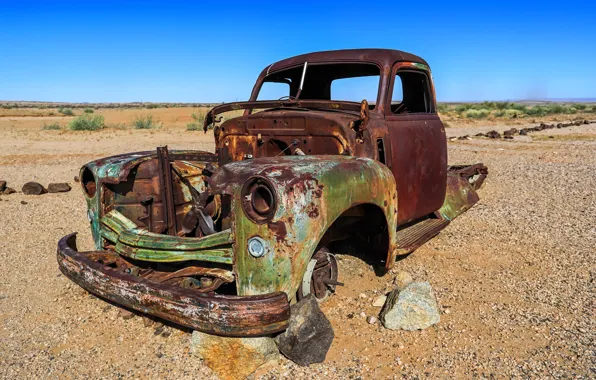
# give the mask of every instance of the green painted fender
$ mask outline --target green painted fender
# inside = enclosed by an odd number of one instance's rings
[[[370,159],[345,156],[286,156],[254,159],[230,163],[222,166],[212,178],[216,191],[232,195],[232,200],[235,265],[239,295],[252,295],[283,291],[292,297],[301,282],[308,263],[324,233],[342,213],[354,206],[362,204],[377,205],[385,215],[389,233],[390,253],[395,250],[395,235],[397,219],[397,192],[394,176],[385,165]],[[255,175],[264,178],[274,187],[277,202],[277,208],[272,219],[266,223],[258,224],[246,216],[241,204],[242,185]],[[266,242],[266,254],[258,258],[251,256],[247,250],[248,239],[258,236]],[[389,253],[388,262],[395,259]]]

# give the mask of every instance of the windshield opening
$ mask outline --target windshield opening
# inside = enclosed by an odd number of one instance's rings
[[[314,64],[309,63],[304,79],[303,87],[299,98],[303,100],[329,100],[361,102],[364,98],[372,105],[376,104],[380,78],[380,70],[378,66],[368,63],[336,63]],[[257,96],[257,100],[263,100],[294,99],[298,93],[302,76],[304,65],[294,67],[273,73],[265,77]]]

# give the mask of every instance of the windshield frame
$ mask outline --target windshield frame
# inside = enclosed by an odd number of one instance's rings
[[[376,99],[374,99],[374,107],[369,111],[377,112],[382,102],[385,74],[383,67],[380,63],[373,61],[351,60],[333,60],[329,61],[308,61],[308,67],[306,71],[306,78],[308,78],[308,70],[313,66],[331,65],[352,64],[373,65],[379,70],[377,92]],[[270,72],[266,71],[257,80],[253,88],[249,101],[256,101],[263,85],[268,77],[285,71],[304,67],[306,61],[299,64],[284,67]],[[303,98],[299,100],[315,100],[325,102],[349,102],[358,104],[362,101],[356,101],[333,99],[327,100]],[[358,78],[348,76],[344,78],[337,78],[335,79]],[[372,105],[373,105],[372,99],[365,99]],[[269,99],[273,101],[278,99]],[[272,83],[276,81],[268,81]],[[260,101],[268,101],[264,99]]]

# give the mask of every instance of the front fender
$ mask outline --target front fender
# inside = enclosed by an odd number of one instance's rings
[[[282,157],[261,158],[230,163],[220,168],[213,178],[213,184],[223,184],[218,190],[232,195],[235,265],[237,273],[237,286],[239,295],[265,294],[274,291],[285,291],[291,298],[301,282],[304,271],[320,240],[327,230],[342,213],[352,207],[361,204],[372,204],[378,206],[385,215],[389,233],[390,252],[393,252],[397,219],[397,192],[394,178],[390,170],[379,162],[370,159],[345,156],[286,156]],[[278,206],[272,220],[263,224],[258,224],[249,219],[242,209],[240,195],[242,185],[255,174],[267,178],[277,193]],[[268,244],[267,254],[259,258],[252,257],[247,251],[247,240],[258,235]]]

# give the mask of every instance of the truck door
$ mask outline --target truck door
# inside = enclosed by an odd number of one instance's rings
[[[391,167],[397,183],[398,197],[398,224],[404,224],[434,212],[441,207],[445,199],[447,167],[447,147],[444,127],[435,110],[434,93],[429,71],[425,65],[400,62],[394,66],[387,100],[391,103],[386,105],[386,120],[391,142]]]

